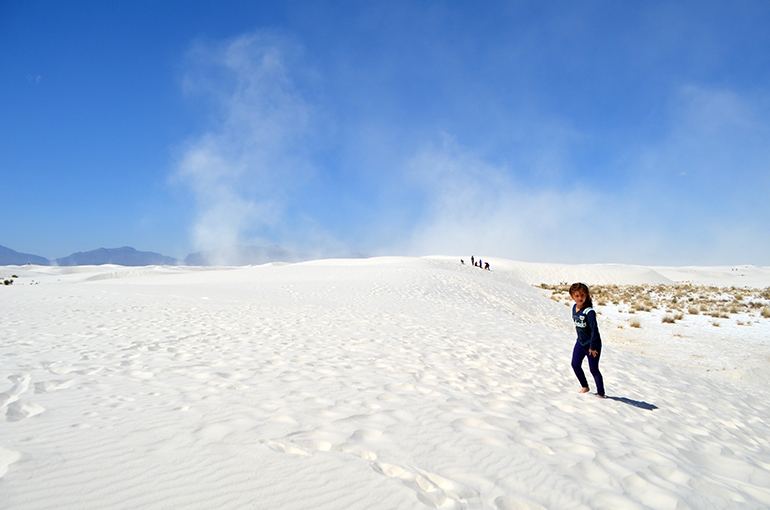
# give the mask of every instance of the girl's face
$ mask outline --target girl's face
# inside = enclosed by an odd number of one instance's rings
[[[587,297],[587,295],[582,291],[578,290],[571,294],[571,298],[575,301],[577,310],[578,310],[582,309]]]

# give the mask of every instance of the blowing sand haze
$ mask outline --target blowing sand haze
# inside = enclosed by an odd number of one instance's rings
[[[323,261],[238,268],[145,267],[11,267],[0,270],[19,278],[0,291],[0,509],[244,508],[384,509],[467,508],[494,509],[758,509],[770,507],[770,391],[758,379],[726,377],[706,361],[686,364],[679,357],[701,355],[688,347],[686,335],[669,339],[676,363],[668,361],[664,344],[652,353],[633,345],[629,327],[613,341],[614,311],[598,315],[604,342],[602,358],[607,400],[579,394],[569,361],[575,337],[568,308],[532,285],[582,280],[591,284],[634,283],[638,280],[718,278],[715,272],[609,266],[549,266],[490,259],[494,272],[460,265],[455,257]],[[736,342],[766,371],[770,362],[768,319],[757,319]],[[759,267],[748,285],[765,284],[768,272]],[[694,337],[707,328],[695,325],[688,333]],[[732,348],[725,340],[716,352]]]

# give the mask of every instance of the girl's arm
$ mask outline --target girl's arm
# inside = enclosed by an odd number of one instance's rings
[[[591,310],[586,317],[589,328],[591,332],[591,339],[589,349],[589,353],[595,357],[597,354],[601,344],[601,338],[599,333],[595,310]]]

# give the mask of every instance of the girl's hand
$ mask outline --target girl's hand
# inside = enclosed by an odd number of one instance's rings
[[[596,350],[590,350],[589,348],[589,354],[594,357],[596,358],[598,355],[598,351]]]

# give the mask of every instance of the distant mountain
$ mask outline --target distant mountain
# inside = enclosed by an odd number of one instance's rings
[[[184,260],[184,265],[197,266],[209,266],[213,265],[232,266],[257,265],[273,262],[297,262],[309,259],[309,257],[290,252],[277,246],[262,247],[256,246],[237,246],[232,248],[198,252],[188,255]]]
[[[130,247],[120,247],[122,248],[108,249],[102,248],[87,252],[79,252],[63,258],[57,258],[55,261],[56,265],[61,266],[94,265],[113,264],[127,266],[172,265],[178,265],[177,259],[152,252],[142,252]]]
[[[142,252],[130,247],[125,247],[110,249],[101,248],[93,251],[73,253],[69,256],[51,260],[35,255],[20,253],[0,245],[0,265],[24,265],[28,264],[68,266],[113,264],[127,266],[170,265],[207,266],[234,266],[259,265],[274,262],[300,262],[312,259],[311,255],[294,253],[278,246],[244,246],[191,253],[183,261],[153,252]],[[366,255],[356,254],[354,258],[366,257]]]
[[[0,265],[24,265],[29,264],[42,265],[46,266],[50,265],[50,261],[43,257],[24,253],[20,253],[6,247],[0,246]]]

